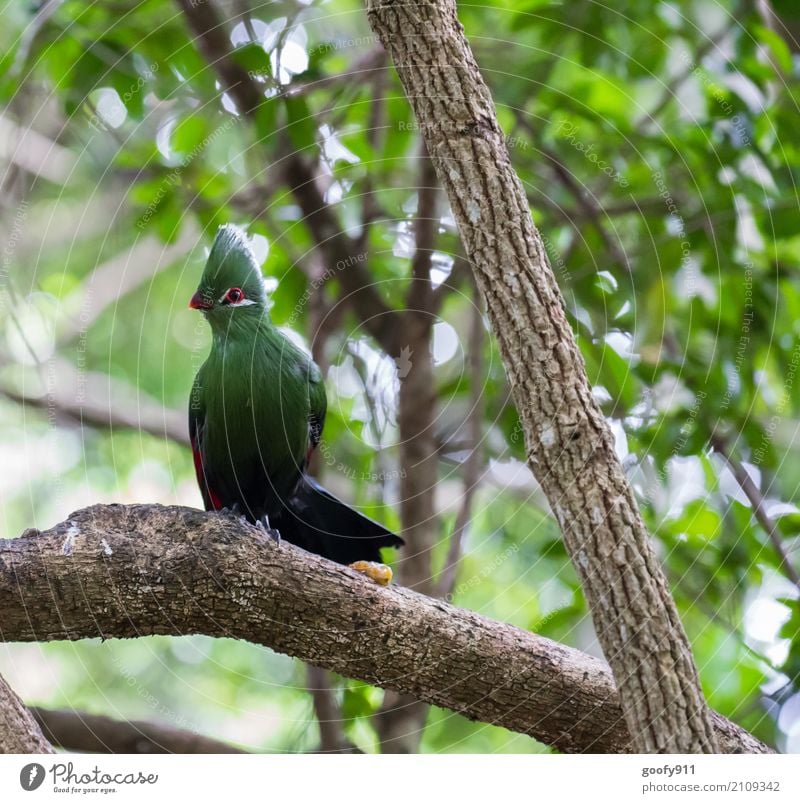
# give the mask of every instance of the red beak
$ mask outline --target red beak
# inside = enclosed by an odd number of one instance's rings
[[[192,297],[189,304],[189,308],[197,310],[207,310],[212,308],[213,306],[212,302],[205,297],[198,291]]]

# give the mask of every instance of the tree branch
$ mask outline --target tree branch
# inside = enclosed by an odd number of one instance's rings
[[[318,753],[356,753],[360,752],[345,736],[343,725],[344,720],[340,706],[335,697],[335,683],[334,676],[329,672],[319,667],[309,664],[307,668],[307,687],[311,696],[315,715],[318,722],[320,742]]]
[[[484,468],[483,449],[483,417],[485,409],[484,386],[485,378],[483,353],[485,333],[482,311],[476,288],[472,288],[474,293],[468,344],[468,359],[470,390],[470,408],[465,423],[468,454],[463,464],[463,495],[448,546],[447,556],[438,583],[438,595],[447,598],[453,591],[463,550],[463,541],[472,516],[473,498],[478,489]]]
[[[429,318],[432,312],[433,298],[431,280],[432,259],[439,223],[439,219],[436,210],[437,205],[438,183],[436,173],[423,140],[419,146],[419,173],[417,193],[417,207],[414,224],[415,252],[412,261],[412,274],[406,301],[406,308],[413,312],[419,311]]]
[[[44,395],[27,394],[14,388],[0,385],[0,396],[30,408],[38,409],[57,420],[64,419],[97,429],[131,429],[161,439],[167,438],[181,445],[189,445],[188,427],[185,412],[165,407],[142,391],[110,376],[94,372],[80,374],[65,362],[59,362],[57,380],[49,384]]]
[[[31,706],[30,712],[43,732],[52,744],[70,751],[109,754],[214,754],[246,752],[227,743],[192,732],[149,721],[117,720],[107,716],[71,710],[55,710]]]
[[[326,202],[317,184],[314,171],[300,153],[288,151],[279,160],[283,176],[303,214],[304,221],[344,290],[347,301],[364,327],[388,354],[397,356],[394,336],[399,324],[398,314],[387,305],[378,293],[367,270],[364,253],[359,251],[357,244],[342,228],[333,209]],[[189,0],[176,0],[196,38],[198,48],[209,65],[216,71],[221,83],[234,100],[240,113],[252,117],[265,100],[263,91],[255,80],[231,58],[231,50],[224,23],[210,0],[200,3]]]
[[[31,753],[54,753],[53,747],[48,743],[41,730],[31,713],[22,703],[4,679],[0,675],[0,754]]]
[[[407,293],[401,344],[406,356],[399,372],[398,417],[400,464],[405,468],[400,478],[400,517],[406,548],[397,574],[402,583],[423,593],[435,594],[431,558],[439,533],[439,517],[436,510],[435,493],[438,476],[438,458],[434,426],[436,418],[437,402],[432,351],[433,301],[430,273],[438,226],[436,211],[437,182],[435,172],[424,143],[419,141],[417,206],[414,224],[415,250],[411,266],[411,279]],[[387,690],[374,722],[383,753],[417,753],[429,707],[413,696]]]
[[[713,447],[723,459],[752,506],[753,516],[766,533],[780,561],[780,567],[795,586],[800,590],[800,575],[791,560],[784,546],[782,537],[775,523],[766,510],[764,496],[742,464],[732,457],[726,443],[719,437],[713,437],[712,442]]]
[[[359,252],[357,244],[341,228],[335,212],[325,201],[311,166],[299,154],[289,153],[283,160],[284,178],[302,212],[304,221],[325,258],[329,269],[333,270],[345,295],[344,299],[353,310],[360,322],[386,353],[394,357],[400,356],[396,335],[400,324],[399,313],[388,306],[379,295],[366,267],[366,252]]]
[[[604,662],[549,640],[399,587],[381,588],[354,571],[285,544],[277,545],[259,530],[234,517],[178,507],[99,505],[73,513],[68,520],[47,531],[28,530],[18,539],[0,541],[0,637],[7,642],[203,633],[210,636],[246,639],[365,682],[397,690],[467,716],[524,733],[564,751],[618,752],[631,748],[608,666]],[[724,752],[770,752],[768,748],[736,725],[715,714],[714,726]]]

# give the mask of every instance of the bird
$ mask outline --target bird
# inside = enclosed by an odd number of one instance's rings
[[[228,223],[218,229],[201,278],[188,306],[202,313],[210,326],[212,337],[209,355],[196,374],[189,400],[189,432],[197,480],[206,510],[233,513],[262,528],[279,543],[281,539],[341,564],[350,565],[383,585],[391,579],[391,571],[380,562],[381,547],[401,547],[404,543],[400,537],[330,493],[308,471],[310,458],[322,440],[327,404],[325,385],[318,364],[271,321],[263,275],[246,234],[238,227]]]

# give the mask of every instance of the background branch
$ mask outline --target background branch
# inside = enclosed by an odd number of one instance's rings
[[[30,711],[25,707],[14,692],[8,685],[2,676],[0,676],[0,754],[19,753],[54,753],[53,747],[48,742]]]
[[[436,489],[438,481],[438,463],[435,423],[438,409],[432,350],[432,336],[434,320],[431,269],[439,222],[436,211],[438,187],[436,174],[424,143],[418,143],[418,169],[417,206],[414,222],[415,249],[411,266],[411,279],[407,293],[401,340],[403,357],[398,364],[398,418],[400,462],[404,469],[400,479],[400,514],[403,536],[406,544],[397,574],[400,582],[425,594],[435,594],[431,557],[440,532],[440,521],[436,506]],[[418,750],[427,714],[427,706],[413,696],[388,691],[373,721],[384,753],[412,753]]]
[[[400,318],[381,298],[367,270],[364,251],[342,228],[333,209],[326,201],[317,183],[314,170],[302,154],[287,149],[279,160],[283,177],[301,210],[304,222],[337,278],[346,296],[346,300],[364,327],[389,355],[398,356],[394,337]],[[255,116],[265,97],[258,83],[239,65],[233,60],[224,22],[211,1],[196,3],[191,0],[176,0],[196,38],[197,45],[203,56],[216,72],[223,86],[234,99],[239,112],[246,116]]]
[[[454,591],[466,531],[471,520],[474,497],[478,489],[483,471],[482,429],[485,404],[483,389],[485,379],[483,353],[485,331],[479,296],[475,288],[468,343],[468,360],[470,384],[470,407],[465,424],[468,454],[463,464],[463,496],[456,517],[444,565],[438,583],[438,595],[445,598]]]
[[[455,0],[428,0],[424,2],[367,0],[369,23],[391,56],[451,206],[465,250],[484,298],[523,427],[529,467],[540,483],[563,533],[564,543],[579,576],[600,643],[617,679],[624,712],[637,749],[642,752],[717,752],[718,745],[690,647],[632,491],[615,451],[613,434],[590,388],[582,355],[566,316],[564,301],[548,261],[544,241],[534,225],[524,188],[513,167],[492,99],[458,19]]]

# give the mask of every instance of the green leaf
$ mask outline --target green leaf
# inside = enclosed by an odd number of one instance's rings
[[[195,113],[187,116],[180,120],[173,130],[170,140],[171,147],[178,153],[189,154],[195,151],[209,131],[207,119],[200,113]]]

